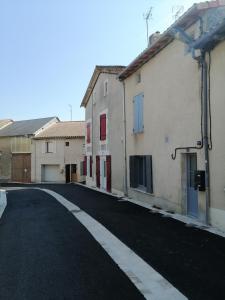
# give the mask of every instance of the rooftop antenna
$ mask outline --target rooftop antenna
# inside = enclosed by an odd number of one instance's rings
[[[147,37],[147,44],[148,46],[149,34],[149,30],[148,26],[149,24],[149,20],[152,19],[152,13],[153,7],[151,6],[147,12],[143,14],[143,17],[146,23]]]
[[[184,6],[182,5],[176,5],[172,7],[172,16],[175,21],[180,17],[184,10]]]
[[[72,105],[70,104],[67,105],[70,107],[70,119],[72,122]]]

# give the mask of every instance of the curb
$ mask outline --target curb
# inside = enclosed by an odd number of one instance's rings
[[[0,218],[1,218],[4,211],[6,207],[7,203],[6,190],[0,190]]]
[[[158,213],[162,215],[163,217],[167,217],[181,222],[185,224],[185,226],[189,227],[193,227],[198,229],[203,230],[221,237],[225,238],[225,232],[215,227],[211,226],[206,226],[205,224],[191,218],[187,216],[176,213],[171,213],[164,210],[155,208],[154,206],[148,203],[143,203],[142,201],[136,200],[135,199],[124,196],[123,197],[107,192],[95,187],[91,187],[83,184],[78,183],[74,183],[77,185],[83,186],[83,187],[108,195],[112,196],[118,199],[118,201],[126,201],[137,205],[141,207],[143,207],[149,210],[153,213]]]

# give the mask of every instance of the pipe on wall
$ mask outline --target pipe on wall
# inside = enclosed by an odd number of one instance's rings
[[[127,145],[126,136],[126,105],[125,100],[126,102],[125,93],[125,81],[121,82],[123,83],[123,117],[124,133],[124,162],[125,166],[124,175],[125,176],[124,180],[125,190],[124,192],[126,196],[128,195],[128,191],[127,174],[127,150],[126,143]]]

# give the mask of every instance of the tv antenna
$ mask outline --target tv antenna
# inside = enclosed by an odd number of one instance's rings
[[[176,5],[172,7],[172,16],[175,21],[180,17],[184,10],[184,6],[182,5]]]
[[[143,17],[146,23],[147,43],[148,45],[149,35],[149,25],[148,27],[149,23],[149,20],[152,19],[152,13],[153,7],[151,6],[147,12],[143,14]]]

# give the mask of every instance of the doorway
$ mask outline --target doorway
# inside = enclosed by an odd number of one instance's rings
[[[198,218],[198,190],[195,189],[194,179],[195,175],[195,171],[197,170],[197,154],[195,153],[191,154],[187,154],[186,164],[187,176],[187,215],[191,217]]]
[[[66,183],[75,182],[77,181],[77,165],[75,164],[69,164],[65,165],[65,177]]]
[[[105,156],[101,156],[100,159],[100,188],[106,190],[106,158]]]

